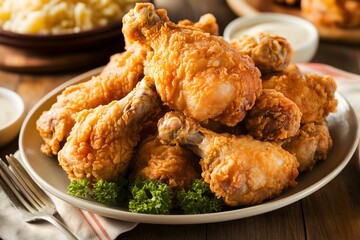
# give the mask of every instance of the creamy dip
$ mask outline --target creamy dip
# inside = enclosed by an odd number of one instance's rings
[[[242,35],[246,34],[247,35],[255,35],[260,32],[265,32],[270,34],[271,35],[278,35],[283,37],[287,39],[287,40],[292,46],[295,50],[304,40],[305,39],[307,39],[309,33],[304,28],[294,27],[294,25],[290,23],[276,22],[266,22],[268,23],[263,23],[251,26],[247,28],[243,29],[240,30],[233,34],[232,38],[237,38]]]
[[[6,96],[0,95],[0,129],[9,124],[17,118],[19,114],[19,108],[13,100],[6,98]]]

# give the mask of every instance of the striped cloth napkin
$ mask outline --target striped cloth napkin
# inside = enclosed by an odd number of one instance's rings
[[[65,223],[76,237],[81,240],[107,240],[114,239],[122,233],[132,230],[138,223],[127,222],[108,218],[77,208],[54,196],[50,195],[55,204],[63,223]],[[20,214],[12,205],[10,200],[0,187],[0,239],[9,240],[16,240],[20,239],[33,240],[66,240],[66,238],[61,231],[51,224],[45,221],[41,221],[34,223],[26,223]],[[14,154],[19,160],[21,157],[18,151]]]

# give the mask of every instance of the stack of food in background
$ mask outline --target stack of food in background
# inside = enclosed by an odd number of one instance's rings
[[[360,28],[360,0],[276,0],[274,1],[281,4],[292,5],[300,5],[303,16],[307,18],[311,21],[316,24],[327,26],[345,28]]]

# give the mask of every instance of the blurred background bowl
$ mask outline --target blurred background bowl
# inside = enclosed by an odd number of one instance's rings
[[[6,88],[0,87],[0,112],[1,116],[0,127],[0,147],[5,145],[15,138],[18,134],[22,124],[25,114],[25,108],[24,103],[21,97],[17,93]],[[6,104],[6,106],[3,105]]]
[[[260,13],[253,15],[245,16],[235,19],[226,26],[224,30],[224,38],[229,41],[243,34],[254,35],[259,32],[266,32],[272,35],[278,35],[286,38],[291,45],[294,51],[294,55],[292,61],[296,63],[307,62],[311,61],[318,48],[319,36],[318,32],[315,26],[309,21],[299,17],[291,15],[278,13]]]
[[[111,44],[116,44],[123,45],[122,24],[121,20],[120,20],[101,27],[90,30],[77,33],[73,33],[54,35],[23,34],[7,31],[0,29],[0,44],[1,44],[29,51],[40,53],[59,53],[63,54],[75,51],[82,51],[94,49]]]

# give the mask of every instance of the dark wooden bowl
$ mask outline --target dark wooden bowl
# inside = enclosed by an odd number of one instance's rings
[[[2,30],[0,28],[0,44],[6,45],[29,51],[33,51],[39,53],[59,53],[63,54],[64,53],[84,51],[90,51],[93,49],[101,47],[118,42],[123,45],[122,24],[121,20],[108,25],[91,30],[72,34],[48,35],[23,34]]]

